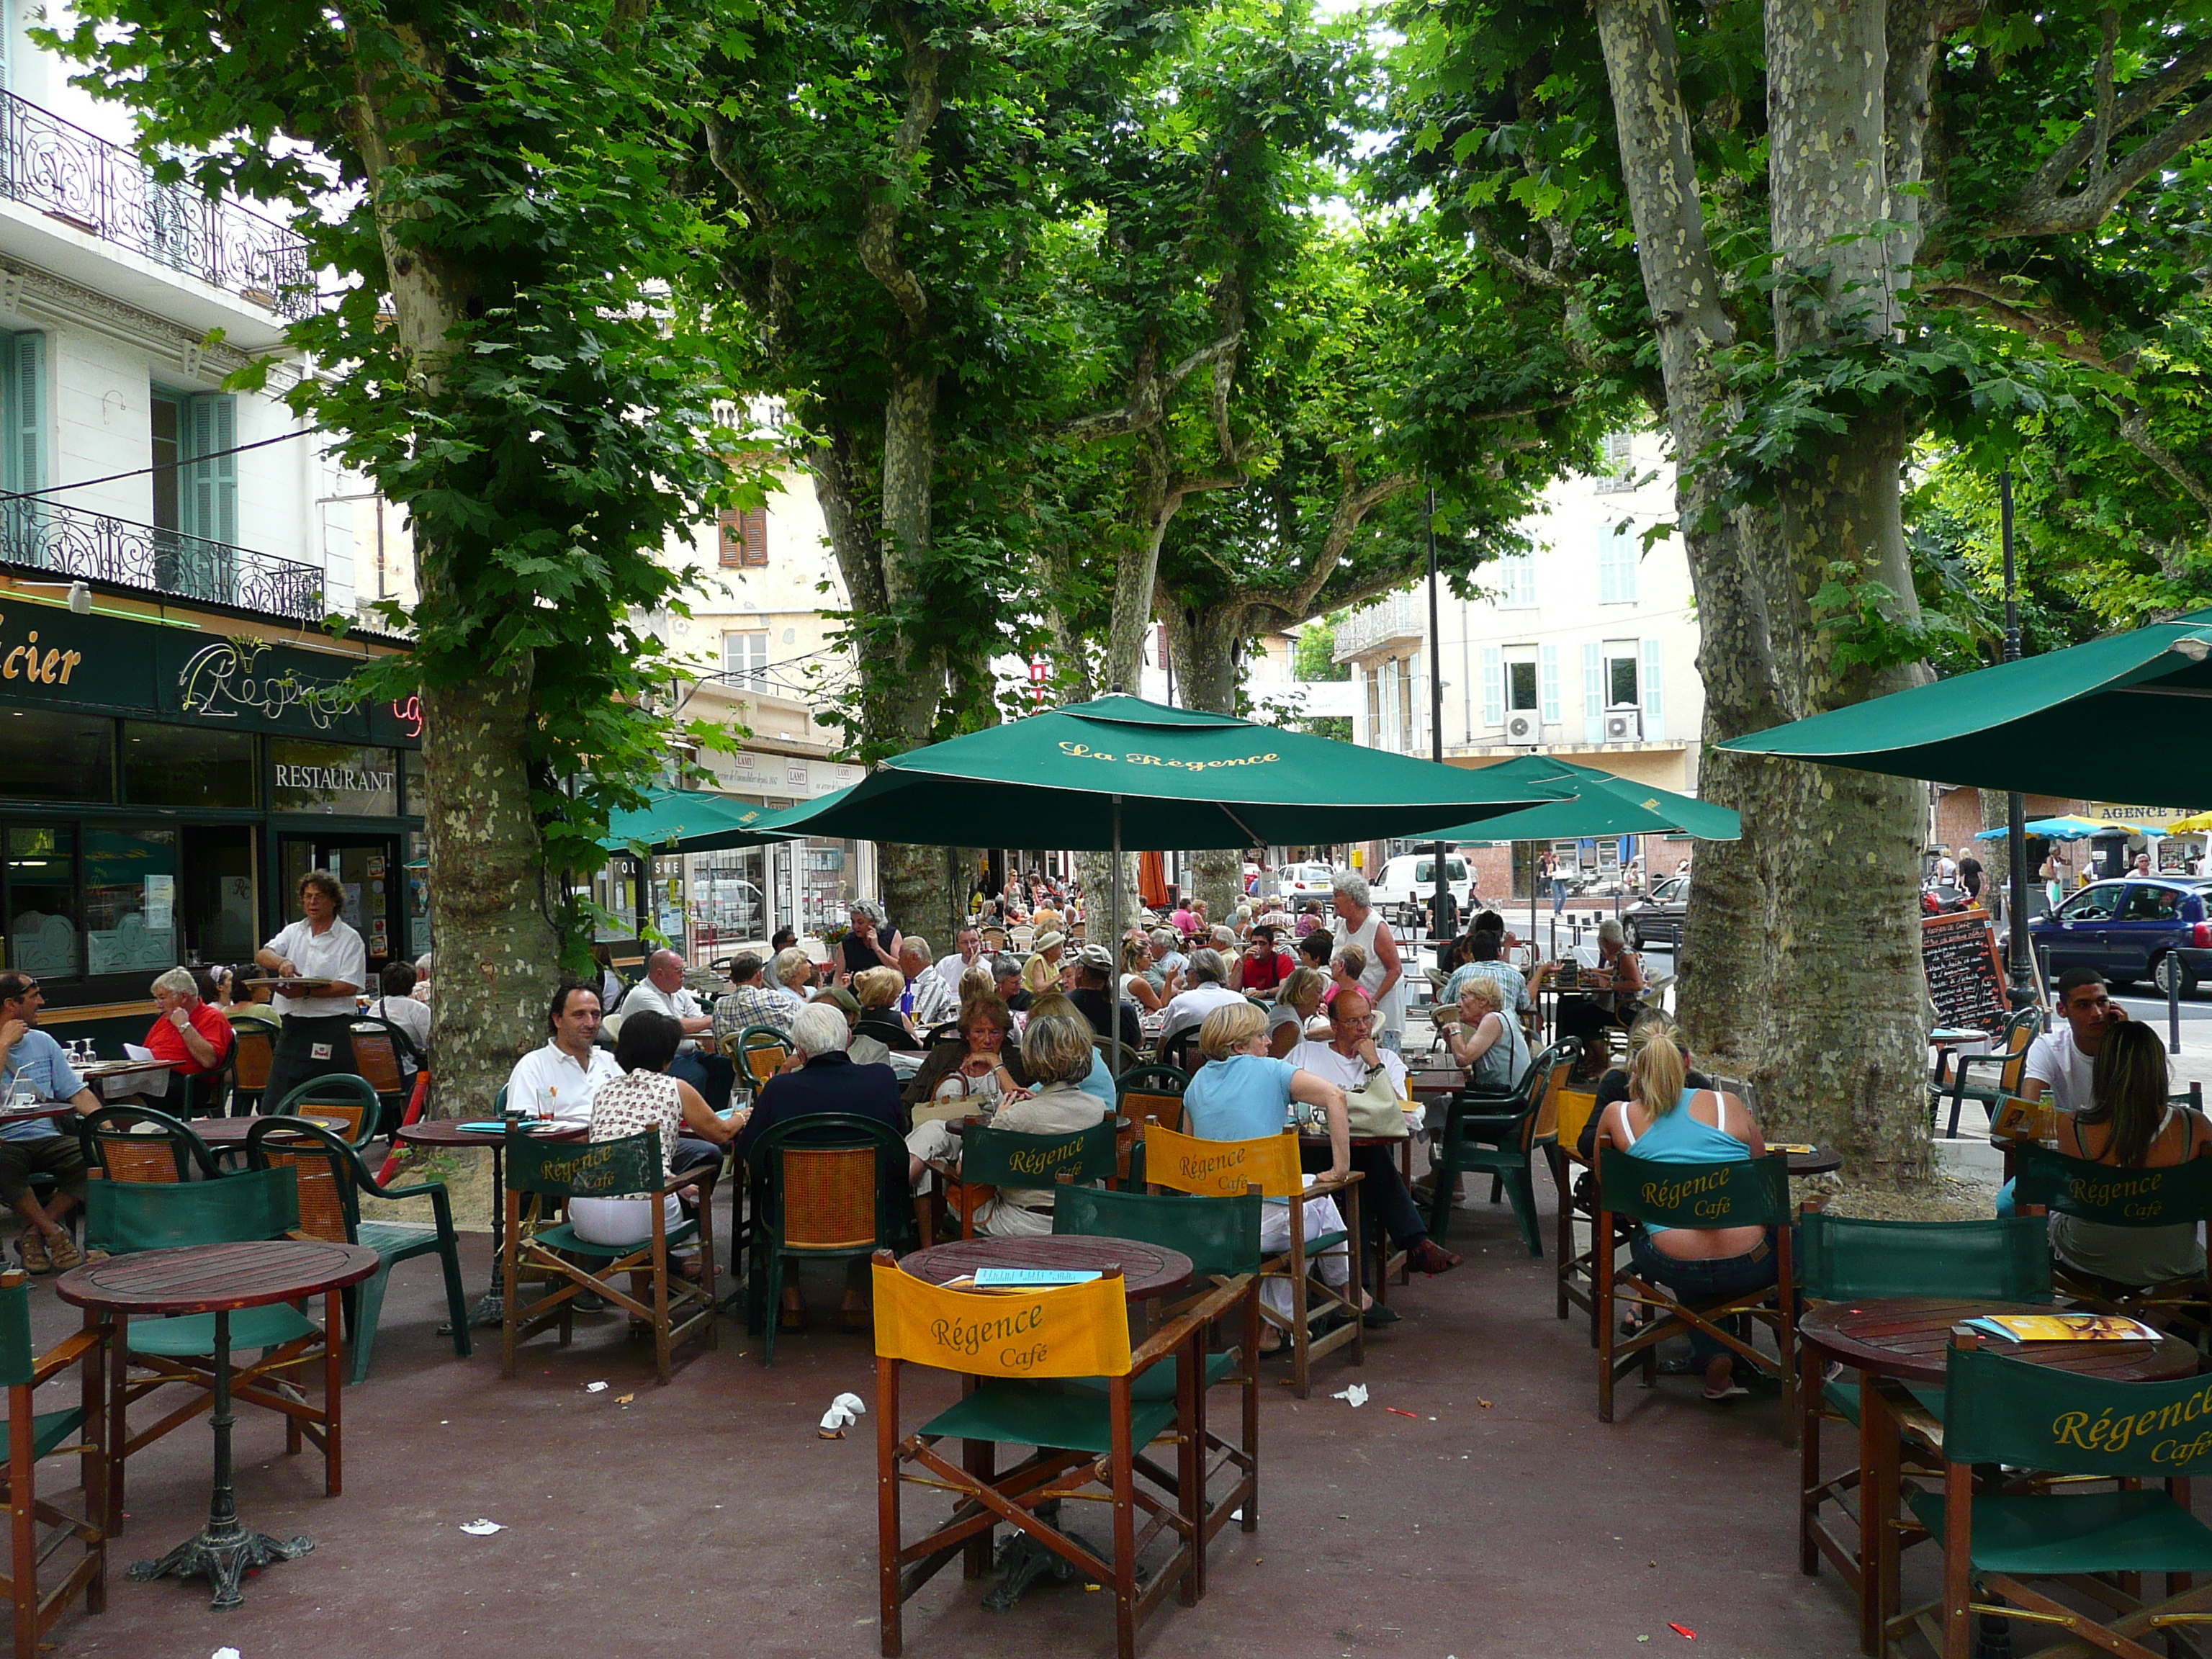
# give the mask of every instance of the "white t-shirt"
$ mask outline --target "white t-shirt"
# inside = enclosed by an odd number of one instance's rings
[[[1327,1042],[1309,1040],[1300,1042],[1287,1057],[1295,1066],[1312,1073],[1351,1092],[1362,1086],[1372,1070],[1362,1056],[1340,1054]],[[1383,1071],[1389,1076],[1394,1090],[1401,1100],[1407,1097],[1406,1064],[1397,1052],[1377,1047]]]
[[[1201,1024],[1207,1015],[1218,1007],[1245,1002],[1244,995],[1224,986],[1209,983],[1198,985],[1179,994],[1166,1005],[1160,1038],[1164,1042],[1184,1030]]]
[[[342,920],[334,920],[324,933],[316,934],[305,918],[293,922],[264,946],[293,963],[302,978],[322,979],[349,984],[357,990],[368,988],[366,950],[360,935]],[[358,1012],[354,994],[332,997],[276,996],[272,1001],[279,1015],[310,1018],[349,1017]]]
[[[430,1041],[431,1011],[427,1004],[415,1001],[411,997],[398,998],[379,996],[366,1011],[370,1017],[383,1019],[404,1031],[414,1043],[418,1053],[427,1055]]]
[[[550,1041],[521,1058],[513,1069],[507,1085],[507,1103],[526,1112],[562,1121],[589,1124],[593,1097],[601,1086],[624,1075],[610,1051],[593,1046],[587,1064],[581,1064]]]
[[[975,963],[971,963],[957,953],[941,957],[935,965],[934,972],[957,1000],[962,978],[971,966],[987,962],[985,957],[980,951]]]
[[[2025,1076],[2042,1081],[2046,1085],[2045,1095],[2061,1110],[2074,1113],[2090,1109],[2094,1104],[2092,1078],[2094,1058],[2077,1046],[2070,1024],[2061,1024],[2054,1030],[2035,1038],[2029,1047],[2025,1066]]]
[[[659,1012],[681,1021],[702,1018],[704,1012],[690,989],[680,987],[673,992],[664,992],[648,978],[633,987],[623,999],[621,1012],[625,1018],[641,1008]],[[679,1045],[679,1051],[696,1050],[697,1042],[688,1035]]]

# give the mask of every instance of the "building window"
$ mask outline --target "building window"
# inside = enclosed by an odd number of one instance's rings
[[[725,673],[731,684],[756,691],[766,691],[768,684],[766,674],[769,635],[766,630],[729,632],[723,635]]]
[[[1640,705],[1638,657],[1638,646],[1637,641],[1607,642],[1604,647],[1604,670],[1607,708],[1632,708]]]
[[[39,709],[8,709],[0,718],[0,797],[19,799],[112,804],[114,799],[114,721],[106,717]]]
[[[1498,562],[1499,587],[1498,602],[1501,606],[1522,608],[1537,605],[1535,586],[1535,561],[1532,553],[1504,556]]]
[[[1508,712],[1535,711],[1539,706],[1538,671],[1535,657],[1532,650],[1527,655],[1510,658],[1504,664],[1504,703]]]
[[[334,744],[301,739],[271,738],[269,742],[270,772],[270,809],[278,813],[309,813],[380,817],[397,817],[398,810],[398,763],[397,751],[387,748]]]
[[[764,568],[768,562],[766,542],[767,514],[764,508],[722,511],[718,516],[720,566],[724,568]]]
[[[7,832],[5,870],[9,968],[42,978],[74,978],[79,974],[79,904],[76,882],[74,830],[64,826],[11,827]]]
[[[1380,748],[1382,744],[1382,719],[1381,702],[1382,672],[1379,667],[1362,672],[1362,678],[1365,683],[1365,701],[1367,721],[1367,746]]]
[[[1603,441],[1603,461],[1595,482],[1600,491],[1608,493],[1633,488],[1636,477],[1632,450],[1632,434],[1623,431],[1607,434]]]
[[[1637,601],[1638,538],[1633,525],[1621,524],[1601,527],[1599,533],[1599,598],[1601,604],[1632,604]]]
[[[253,738],[248,733],[126,720],[123,727],[123,799],[131,805],[251,810],[258,805]]]

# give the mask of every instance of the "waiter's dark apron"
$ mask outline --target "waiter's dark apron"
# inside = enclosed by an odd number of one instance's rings
[[[313,1017],[287,1015],[283,1018],[260,1108],[264,1114],[276,1112],[289,1094],[301,1085],[325,1076],[352,1073],[356,1070],[351,1030],[356,1015]]]

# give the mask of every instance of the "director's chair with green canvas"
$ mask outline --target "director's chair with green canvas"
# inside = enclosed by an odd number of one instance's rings
[[[1258,1528],[1259,1406],[1257,1357],[1262,1199],[1255,1188],[1239,1196],[1207,1197],[1112,1192],[1068,1186],[1055,1196],[1054,1233],[1126,1238],[1175,1249],[1192,1260],[1194,1283],[1206,1285],[1185,1305],[1208,1299],[1214,1289],[1244,1285],[1241,1312],[1233,1306],[1216,1329],[1236,1331],[1233,1346],[1216,1349],[1204,1344],[1205,1364],[1194,1431],[1204,1449],[1199,1490],[1205,1544],[1232,1517],[1249,1534]],[[1206,1419],[1211,1391],[1224,1385],[1237,1389],[1242,1431],[1236,1443],[1213,1433]],[[1133,1387],[1133,1397],[1148,1400],[1174,1398],[1180,1376],[1179,1362],[1172,1358]],[[1216,1480],[1225,1468],[1236,1477],[1225,1490],[1216,1490]],[[1197,1571],[1202,1595],[1206,1567],[1202,1551]],[[1164,1471],[1153,1477],[1173,1489]],[[1075,1386],[1103,1387],[1094,1378]]]
[[[2037,1214],[2045,1209],[2105,1227],[2130,1230],[2183,1225],[2212,1220],[2212,1159],[2193,1159],[2178,1165],[2124,1169],[2073,1158],[2048,1147],[2031,1143],[2020,1148],[2014,1201],[2023,1214]],[[2187,1277],[2142,1286],[2124,1285],[2077,1269],[2054,1251],[2052,1287],[2069,1305],[2083,1311],[2125,1316],[2202,1344],[2212,1305],[2212,1262]]]
[[[1112,1594],[1118,1659],[1133,1659],[1137,1626],[1170,1588],[1187,1606],[1200,1595],[1198,1410],[1203,1328],[1249,1291],[1239,1284],[1218,1288],[1131,1349],[1123,1277],[1114,1268],[1091,1282],[1013,1294],[937,1287],[901,1270],[887,1250],[873,1258],[881,1651],[902,1652],[903,1604],[957,1557],[971,1581],[990,1568],[995,1528],[1008,1524]],[[901,1428],[902,1368],[912,1364],[962,1376],[961,1400],[909,1433]],[[912,1543],[904,1539],[902,1495],[909,1484],[951,1494],[951,1516]],[[1113,1545],[1103,1552],[1059,1525],[1060,1506],[1085,1498],[1109,1504]],[[1176,1484],[1161,1492],[1144,1449],[1165,1438],[1176,1448]],[[1172,1398],[1143,1398],[1146,1376],[1171,1358],[1178,1365]],[[1140,1585],[1137,1568],[1145,1552],[1164,1538],[1171,1547]],[[1033,1449],[1003,1473],[994,1466],[1000,1444]],[[948,1439],[963,1443],[958,1463],[939,1449]],[[1102,1388],[1068,1388],[1080,1379],[1097,1379]]]
[[[2212,1530],[2191,1512],[2190,1477],[2196,1464],[2212,1456],[2212,1380],[2202,1374],[2172,1382],[2112,1382],[2012,1358],[1955,1334],[1947,1370],[1941,1491],[1914,1490],[1907,1504],[1944,1550],[1941,1600],[1899,1616],[1884,1632],[1886,1650],[1902,1651],[1902,1639],[1917,1629],[1942,1659],[1970,1659],[1983,1617],[2036,1624],[2070,1638],[2049,1652],[2101,1651],[2119,1659],[2168,1659],[2172,1639],[2212,1622]],[[1986,1471],[2003,1466],[2116,1483],[2113,1491],[1995,1489]],[[2051,1579],[2118,1617],[2108,1623],[2031,1584]],[[2141,1595],[2142,1576],[2165,1575],[2167,1599],[2147,1604]]]
[[[99,1436],[106,1346],[100,1334],[91,1328],[73,1333],[44,1355],[32,1346],[27,1276],[19,1269],[0,1273],[0,1384],[9,1390],[9,1455],[5,1487],[10,1515],[10,1553],[3,1583],[12,1607],[15,1659],[34,1659],[57,1620],[80,1595],[89,1614],[105,1611],[104,1449]],[[34,1466],[56,1454],[80,1455],[84,1517],[75,1518],[39,1494]],[[34,1411],[34,1390],[75,1366],[82,1369],[81,1404],[48,1412]],[[74,1539],[82,1549],[59,1580],[40,1592],[39,1568]]]
[[[1684,1164],[1643,1159],[1613,1146],[1600,1145],[1600,1187],[1593,1236],[1599,1354],[1599,1419],[1613,1422],[1614,1384],[1631,1369],[1640,1369],[1646,1389],[1656,1385],[1658,1344],[1672,1337],[1698,1333],[1782,1382],[1790,1438],[1796,1436],[1795,1280],[1786,1158],[1778,1154],[1735,1162]],[[1774,1230],[1769,1244],[1777,1257],[1777,1283],[1692,1304],[1633,1267],[1620,1268],[1613,1247],[1618,1222],[1632,1219],[1666,1228],[1707,1229],[1761,1226]],[[1779,1358],[1767,1357],[1728,1327],[1744,1316],[1774,1329]],[[1650,1312],[1632,1338],[1620,1335],[1615,1304],[1623,1299]]]
[[[1816,1211],[1802,1217],[1796,1266],[1799,1288],[1809,1303],[1873,1297],[1947,1297],[2006,1303],[2049,1302],[2051,1295],[2051,1254],[2041,1220],[2016,1217],[1955,1222],[1911,1223],[1839,1217]],[[1821,1474],[1821,1425],[1844,1424],[1856,1434],[1862,1420],[1862,1382],[1840,1377],[1823,1382],[1818,1351],[1808,1346],[1800,1351],[1800,1569],[1814,1576],[1824,1554],[1858,1596],[1865,1593],[1865,1552],[1870,1540],[1858,1466],[1825,1478]],[[1903,1445],[1908,1467],[1940,1468],[1939,1439],[1910,1431],[1915,1420],[1942,1421],[1942,1396],[1939,1389],[1912,1388],[1912,1411],[1899,1413],[1908,1431]],[[1891,1551],[1926,1536],[1915,1524],[1888,1545]],[[1848,1532],[1838,1530],[1826,1510],[1850,1522]]]
[[[502,1331],[501,1376],[514,1376],[520,1343],[550,1323],[557,1324],[562,1347],[571,1342],[575,1297],[588,1291],[599,1295],[651,1331],[657,1380],[665,1386],[670,1380],[674,1345],[698,1334],[710,1349],[716,1346],[715,1269],[711,1206],[702,1205],[695,1218],[668,1225],[665,1198],[710,1176],[711,1165],[665,1177],[658,1128],[606,1142],[562,1145],[541,1141],[517,1125],[506,1136],[502,1264],[506,1292]],[[582,1240],[570,1222],[545,1219],[548,1202],[580,1197],[649,1197],[650,1231],[641,1243],[611,1245]],[[702,1277],[693,1282],[674,1269],[672,1250],[696,1237],[702,1249]],[[526,1301],[526,1283],[555,1287]],[[650,1279],[649,1292],[637,1290],[639,1278]],[[538,1200],[526,1215],[524,1198]]]

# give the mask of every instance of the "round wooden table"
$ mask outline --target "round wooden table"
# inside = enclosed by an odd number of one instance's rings
[[[1841,1169],[1844,1160],[1841,1153],[1832,1149],[1816,1146],[1808,1152],[1793,1152],[1786,1154],[1790,1176],[1796,1177],[1828,1173]]]
[[[185,1120],[188,1125],[209,1147],[226,1149],[243,1148],[253,1127],[271,1120],[268,1115],[254,1115],[234,1117],[209,1117]],[[342,1134],[348,1127],[343,1120],[308,1115],[302,1120],[314,1126]]]
[[[76,1111],[75,1103],[69,1101],[41,1101],[27,1108],[0,1109],[0,1125],[40,1120],[53,1120],[64,1117]]]
[[[469,1313],[471,1328],[499,1328],[504,1325],[503,1246],[505,1207],[503,1178],[504,1132],[465,1128],[463,1120],[423,1119],[399,1127],[396,1139],[409,1144],[445,1149],[473,1148],[490,1150],[493,1167],[492,1240],[493,1275],[489,1290]],[[554,1121],[550,1127],[532,1129],[531,1133],[551,1142],[570,1142],[583,1139],[588,1132],[586,1124]],[[450,1335],[450,1327],[440,1326],[439,1335]],[[491,1121],[489,1118],[465,1121]]]
[[[80,1266],[54,1281],[58,1298],[118,1323],[125,1334],[130,1316],[205,1313],[214,1314],[212,1433],[214,1437],[213,1485],[208,1522],[202,1530],[157,1560],[135,1563],[128,1571],[134,1582],[205,1574],[212,1589],[211,1607],[221,1611],[243,1604],[239,1583],[245,1571],[307,1553],[313,1544],[305,1536],[282,1541],[241,1527],[237,1516],[232,1474],[229,1315],[236,1310],[296,1301],[319,1293],[326,1296],[325,1428],[334,1461],[339,1436],[338,1291],[372,1276],[380,1259],[373,1248],[325,1241],[286,1239],[180,1247],[145,1251]],[[118,1377],[127,1368],[127,1334],[111,1358]]]
[[[1136,1241],[1099,1236],[1069,1234],[979,1238],[955,1241],[911,1253],[900,1261],[901,1269],[928,1283],[940,1285],[984,1267],[1012,1267],[1073,1271],[1100,1271],[1118,1264],[1123,1273],[1127,1297],[1136,1301],[1174,1293],[1186,1286],[1194,1270],[1189,1257],[1175,1250]]]
[[[1799,1322],[1798,1338],[1809,1350],[1861,1371],[1860,1456],[1862,1515],[1893,1515],[1899,1501],[1899,1434],[1894,1417],[1876,1377],[1941,1388],[1946,1377],[1952,1327],[1972,1317],[1997,1314],[2050,1314],[2052,1305],[1943,1298],[1856,1298],[1831,1303],[1807,1312]],[[2199,1357],[2194,1346],[2171,1336],[2152,1342],[1992,1343],[1996,1351],[2036,1364],[2109,1381],[2151,1381],[2189,1376],[2197,1369]],[[1893,1528],[1876,1528],[1881,1546],[1862,1564],[1862,1649],[1876,1654],[1897,1598],[1897,1533]]]

